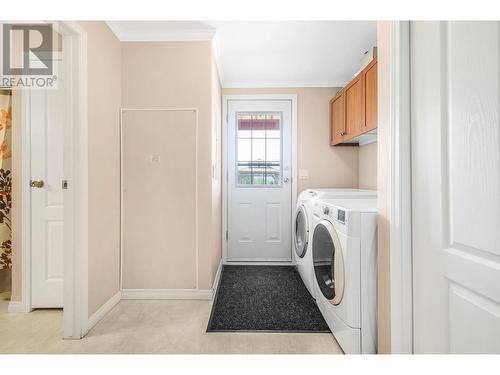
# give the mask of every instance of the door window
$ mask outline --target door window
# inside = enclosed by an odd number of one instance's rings
[[[281,113],[257,112],[249,113],[236,113],[237,129],[236,146],[237,152],[236,169],[237,175],[236,184],[241,187],[260,186],[270,187],[275,186],[279,187],[282,183],[282,138]]]

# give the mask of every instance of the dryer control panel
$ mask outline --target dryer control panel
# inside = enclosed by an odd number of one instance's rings
[[[337,220],[342,223],[345,223],[345,216],[346,214],[344,210],[339,209],[337,212]]]
[[[346,210],[342,208],[334,207],[336,206],[330,204],[326,204],[320,200],[315,202],[313,207],[314,207],[313,214],[320,219],[325,219],[337,222],[343,226],[347,226],[348,225],[350,213]]]

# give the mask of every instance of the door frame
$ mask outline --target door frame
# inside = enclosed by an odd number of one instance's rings
[[[223,116],[221,129],[222,133],[222,230],[221,234],[222,242],[222,260],[223,264],[239,265],[289,265],[294,263],[293,250],[294,231],[291,230],[291,262],[228,262],[227,257],[227,239],[226,235],[228,228],[228,168],[227,164],[228,152],[228,101],[267,101],[290,101],[292,106],[291,111],[291,135],[292,151],[291,156],[292,172],[291,185],[292,189],[291,200],[291,229],[294,226],[295,211],[294,209],[297,197],[297,99],[297,94],[231,94],[227,95],[223,95]]]
[[[72,103],[72,126],[66,128],[64,149],[65,159],[64,173],[70,187],[65,193],[64,209],[65,213],[64,232],[64,297],[63,320],[63,338],[72,339],[81,339],[88,332],[88,139],[87,56],[87,33],[77,22],[62,21],[53,23],[55,29],[66,38],[72,38],[73,70],[71,77]],[[28,92],[22,91],[22,125],[21,134],[22,141],[21,209],[22,221],[21,226],[22,250],[22,295],[20,303],[8,307],[10,312],[32,312],[31,293],[32,270],[31,233],[31,188],[29,184],[31,177],[31,144],[30,140],[31,126],[31,112]]]
[[[410,56],[410,21],[390,21],[389,64],[389,73],[390,81],[389,85],[390,151],[390,247],[389,252],[390,266],[390,353],[410,354],[414,352],[413,345],[413,258],[412,235],[412,206],[411,183],[411,105]]]

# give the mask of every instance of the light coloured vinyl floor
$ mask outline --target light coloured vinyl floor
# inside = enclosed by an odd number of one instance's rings
[[[7,313],[7,301],[0,297],[0,353],[191,353],[215,353],[219,354],[232,353],[244,354],[249,353],[261,354],[282,353],[291,354],[326,353],[337,354],[342,352],[332,335],[323,333],[205,333],[211,307],[211,301],[159,300],[123,300],[81,340],[62,340],[62,310],[37,310],[29,314],[19,314]]]

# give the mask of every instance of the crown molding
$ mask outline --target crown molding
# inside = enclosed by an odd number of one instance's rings
[[[262,82],[235,82],[227,81],[223,84],[223,88],[228,89],[232,88],[236,89],[243,88],[331,88],[341,88],[345,86],[348,82],[300,82],[282,82],[278,83]]]
[[[169,29],[165,28],[147,29],[138,30],[138,29],[131,30],[123,27],[119,21],[106,21],[107,25],[121,42],[176,42],[199,41],[211,41],[214,39],[216,32],[215,28],[199,29]]]

